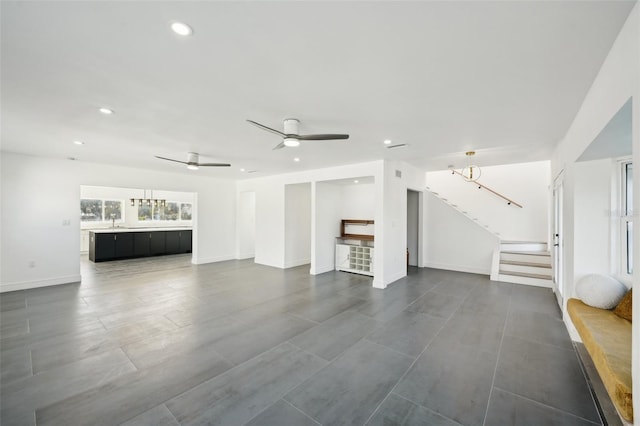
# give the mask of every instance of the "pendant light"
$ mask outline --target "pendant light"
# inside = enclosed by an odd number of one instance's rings
[[[475,155],[475,151],[468,151],[464,154],[467,156],[468,160],[467,167],[463,168],[460,174],[466,181],[471,182],[475,182],[480,178],[481,174],[481,170],[478,166],[471,163],[471,158]]]
[[[157,199],[153,198],[153,190],[150,190],[150,198],[147,198],[146,193],[146,188],[143,192],[143,198],[137,199],[138,203],[138,206],[144,206],[151,207],[152,205],[157,208],[158,206],[162,206],[162,207],[166,206],[166,200],[162,199]],[[131,207],[135,207],[136,203],[136,199],[131,197],[130,202]]]

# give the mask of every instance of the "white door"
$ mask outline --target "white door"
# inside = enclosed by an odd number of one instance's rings
[[[553,281],[553,289],[556,295],[559,305],[562,310],[563,302],[563,233],[562,227],[563,217],[563,172],[554,180],[553,195]]]

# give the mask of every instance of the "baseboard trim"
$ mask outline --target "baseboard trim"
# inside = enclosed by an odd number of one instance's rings
[[[232,260],[236,260],[236,256],[218,256],[220,257],[200,258],[192,258],[192,262],[190,263],[197,265],[225,261]]]
[[[284,266],[284,269],[310,264],[311,261],[309,257],[305,259],[298,259],[290,262],[286,262]]]
[[[437,269],[447,270],[461,272],[472,273],[490,276],[492,271],[488,268],[481,268],[469,267],[461,265],[457,265],[445,264],[430,262],[426,262],[425,267]]]
[[[81,275],[68,275],[70,276],[65,276],[41,280],[28,281],[8,283],[4,283],[0,284],[0,293],[44,287],[81,282]]]
[[[317,275],[335,270],[334,265],[324,265],[326,266],[318,267],[311,267],[310,270],[310,274],[313,275]]]
[[[237,260],[242,260],[256,257],[254,252],[252,252],[250,253],[237,254],[236,257]]]

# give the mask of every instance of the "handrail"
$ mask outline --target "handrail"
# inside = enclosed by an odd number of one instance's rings
[[[523,206],[509,198],[476,181],[467,181],[474,184],[478,186],[479,189],[484,189],[503,199],[508,202],[506,203],[509,205],[514,205],[520,208],[523,208]],[[454,169],[451,169],[452,173],[453,174],[457,174],[463,177],[464,179],[465,175],[460,172]]]

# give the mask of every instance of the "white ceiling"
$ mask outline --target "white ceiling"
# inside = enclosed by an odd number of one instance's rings
[[[401,159],[426,170],[465,164],[465,150],[476,149],[475,163],[485,165],[548,159],[552,148],[562,139],[635,1],[369,2],[191,2],[117,1],[21,2],[1,1],[2,151],[172,171],[188,172],[235,179],[381,159]],[[246,123],[247,118],[281,130],[283,118],[300,118],[300,133],[350,133],[349,141],[305,142],[302,147],[271,150],[281,139]],[[154,159],[156,155],[185,160],[187,151],[201,152],[201,161],[231,162],[232,168],[189,171],[178,164]],[[195,35],[183,39],[170,31],[169,24],[176,19],[194,27]],[[405,149],[386,150],[382,142],[386,139],[410,145]],[[114,116],[104,116],[96,110],[103,105],[115,110]],[[86,142],[83,147],[71,144],[76,139]],[[245,174],[239,168],[258,171]]]

